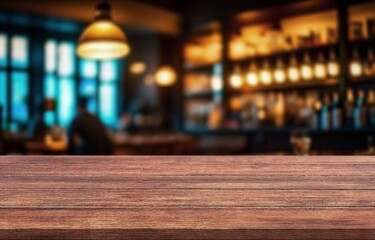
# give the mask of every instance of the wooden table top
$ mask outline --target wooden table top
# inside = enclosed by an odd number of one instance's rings
[[[256,156],[234,157],[183,157],[171,156],[146,157],[0,157],[0,239],[218,239],[375,239],[375,157],[296,157],[284,156],[278,157]]]

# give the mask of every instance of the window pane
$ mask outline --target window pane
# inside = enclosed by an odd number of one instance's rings
[[[55,113],[52,111],[49,111],[45,112],[44,116],[44,120],[48,127],[49,126],[53,126],[55,123]]]
[[[7,64],[7,48],[8,50],[7,43],[7,36],[4,34],[0,34],[0,67],[5,67]]]
[[[48,73],[53,73],[56,69],[57,63],[56,65],[57,50],[57,46],[56,41],[52,40],[48,40],[45,45],[45,71]]]
[[[60,83],[58,107],[58,110],[59,122],[61,126],[65,127],[69,126],[75,114],[75,83],[73,79],[62,79],[59,81]]]
[[[117,80],[118,76],[118,63],[115,61],[106,61],[101,63],[101,74],[100,79],[105,82],[109,82]]]
[[[97,103],[96,98],[90,98],[88,101],[88,107],[87,107],[89,111],[90,112],[95,114],[97,111]]]
[[[6,112],[7,100],[7,81],[5,72],[0,72],[0,104],[2,107],[2,117],[3,125],[1,126],[5,127],[6,118],[7,116]]]
[[[13,121],[20,122],[24,123],[28,121],[28,107],[27,100],[29,89],[28,80],[28,76],[26,73],[22,72],[13,72],[12,74],[12,78],[11,82],[12,86],[12,100],[11,104],[12,106],[11,111],[12,111],[11,115]]]
[[[12,66],[15,67],[20,68],[24,68],[28,67],[28,40],[26,37],[18,36],[13,36],[11,42],[11,47],[12,49],[11,53],[12,59]]]
[[[112,125],[116,124],[117,120],[117,98],[116,85],[112,84],[105,84],[100,87],[100,117],[103,122],[108,125]]]
[[[59,47],[59,75],[63,77],[71,77],[74,75],[75,69],[75,48],[74,44],[70,43],[62,43]]]
[[[49,75],[45,78],[44,87],[45,97],[51,99],[56,99],[57,85],[57,81],[55,76],[53,75]]]
[[[79,91],[79,95],[85,97],[91,97],[96,95],[96,81],[94,80],[89,80],[85,79],[80,82]]]
[[[92,79],[96,78],[97,74],[97,65],[95,61],[81,60],[80,69],[80,73],[81,77],[86,78]]]

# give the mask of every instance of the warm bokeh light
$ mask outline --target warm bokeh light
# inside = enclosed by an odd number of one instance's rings
[[[327,77],[327,71],[326,66],[322,63],[319,63],[315,64],[314,68],[315,76],[318,79],[326,79]]]
[[[213,91],[218,92],[222,90],[223,88],[223,81],[221,77],[217,76],[213,76],[211,79],[211,87]]]
[[[360,77],[363,73],[363,67],[360,61],[352,61],[350,64],[350,72],[351,76],[356,77]]]
[[[130,47],[128,43],[125,35],[121,28],[111,21],[107,20],[103,20],[101,21],[96,21],[91,24],[85,29],[80,38],[78,46],[77,51],[78,56],[85,59],[103,60],[114,59],[118,59],[124,57],[128,55],[130,51]]]
[[[285,82],[286,80],[286,73],[284,67],[284,65],[281,59],[280,58],[277,60],[276,67],[274,72],[274,76],[275,82],[280,84]]]
[[[145,72],[147,67],[146,68],[146,64],[143,62],[135,62],[131,64],[129,69],[132,74],[141,74]]]
[[[241,70],[239,66],[235,66],[234,69],[234,70],[229,79],[229,83],[232,88],[237,89],[241,88],[244,84],[244,80],[242,74],[241,75]]]
[[[258,85],[259,81],[259,78],[257,73],[250,70],[247,74],[246,77],[247,84],[251,86],[255,86]]]
[[[260,75],[260,79],[261,83],[265,85],[269,85],[271,84],[273,80],[272,73],[270,69],[269,64],[267,61],[265,61],[259,75]]]
[[[175,71],[172,67],[168,66],[163,66],[157,70],[155,74],[155,81],[157,84],[158,85],[162,87],[166,87],[170,86],[174,84],[177,78],[177,75]]]
[[[300,73],[298,68],[293,66],[291,66],[288,70],[288,77],[291,82],[298,82],[300,79]]]
[[[327,66],[328,73],[330,77],[336,77],[338,76],[340,72],[340,68],[338,63],[335,61],[330,61]]]
[[[313,77],[313,70],[311,66],[312,65],[304,64],[301,67],[301,75],[304,80],[311,80]]]
[[[243,39],[239,38],[235,38],[237,39],[232,40],[229,45],[229,55],[232,60],[239,60],[244,58],[247,57],[247,51],[248,49],[246,43]]]
[[[262,69],[260,73],[260,77],[262,84],[266,85],[270,85],[272,82],[272,75],[270,70],[268,69]]]
[[[280,83],[284,83],[286,80],[286,75],[284,70],[282,69],[276,69],[274,73],[275,82]]]
[[[230,84],[232,88],[237,89],[241,88],[243,85],[243,80],[241,74],[234,72],[230,77]]]

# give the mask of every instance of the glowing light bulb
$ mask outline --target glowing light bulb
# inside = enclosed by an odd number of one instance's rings
[[[350,72],[353,77],[360,77],[363,73],[363,68],[360,62],[356,61],[352,61],[350,64]]]
[[[278,59],[276,66],[275,73],[274,71],[274,76],[275,82],[280,83],[278,84],[283,83],[286,81],[286,75],[283,64],[281,59]]]
[[[363,75],[363,67],[360,60],[359,56],[358,51],[357,49],[354,49],[353,54],[353,59],[350,64],[350,74],[354,77],[361,77],[359,76]]]
[[[325,59],[324,58],[323,53],[320,52],[318,56],[318,60],[314,67],[315,78],[316,77],[318,79],[326,79],[327,77],[327,71],[325,63]]]
[[[155,81],[159,86],[163,87],[167,87],[172,85],[176,82],[177,76],[177,74],[173,68],[169,66],[162,66],[156,71],[155,76]]]
[[[297,61],[295,56],[292,56],[290,63],[290,67],[288,69],[288,75],[289,81],[294,83],[300,81],[300,77],[301,78],[299,70],[297,66]]]
[[[339,66],[337,62],[329,62],[327,67],[328,69],[328,73],[330,77],[337,77],[339,74],[340,70]]]
[[[260,77],[261,83],[265,85],[269,85],[271,84],[273,79],[272,78],[272,74],[270,70],[269,63],[266,61],[265,60],[263,67],[260,72]]]
[[[250,67],[249,71],[246,76],[246,80],[248,85],[253,86],[254,86],[258,85],[259,81],[259,78],[257,72],[257,68],[255,64],[251,64]]]
[[[218,92],[222,90],[223,88],[223,82],[221,77],[217,76],[213,76],[211,80],[211,87],[213,91]]]
[[[237,89],[238,89],[242,87],[244,82],[243,83],[243,79],[240,73],[239,67],[237,66],[236,66],[234,71],[230,77],[230,84],[232,88]]]
[[[304,62],[301,66],[301,75],[304,80],[311,80],[313,77],[313,70],[311,64],[310,56],[306,53],[304,56]]]
[[[249,72],[246,77],[246,78],[248,85],[253,86],[254,86],[258,85],[259,81],[258,75],[254,72]]]
[[[327,65],[328,76],[329,75],[331,77],[336,77],[338,76],[340,72],[340,68],[338,63],[337,60],[335,53],[332,49],[330,52],[330,54],[329,61]]]

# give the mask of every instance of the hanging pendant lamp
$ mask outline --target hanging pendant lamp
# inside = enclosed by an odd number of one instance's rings
[[[124,33],[121,28],[112,21],[111,11],[112,9],[108,1],[109,0],[102,0],[98,5],[95,12],[95,19],[84,31],[81,35],[80,39],[78,44],[77,51],[78,56],[85,59],[102,60],[117,59],[122,58],[128,55],[130,51],[130,47],[126,37]]]

